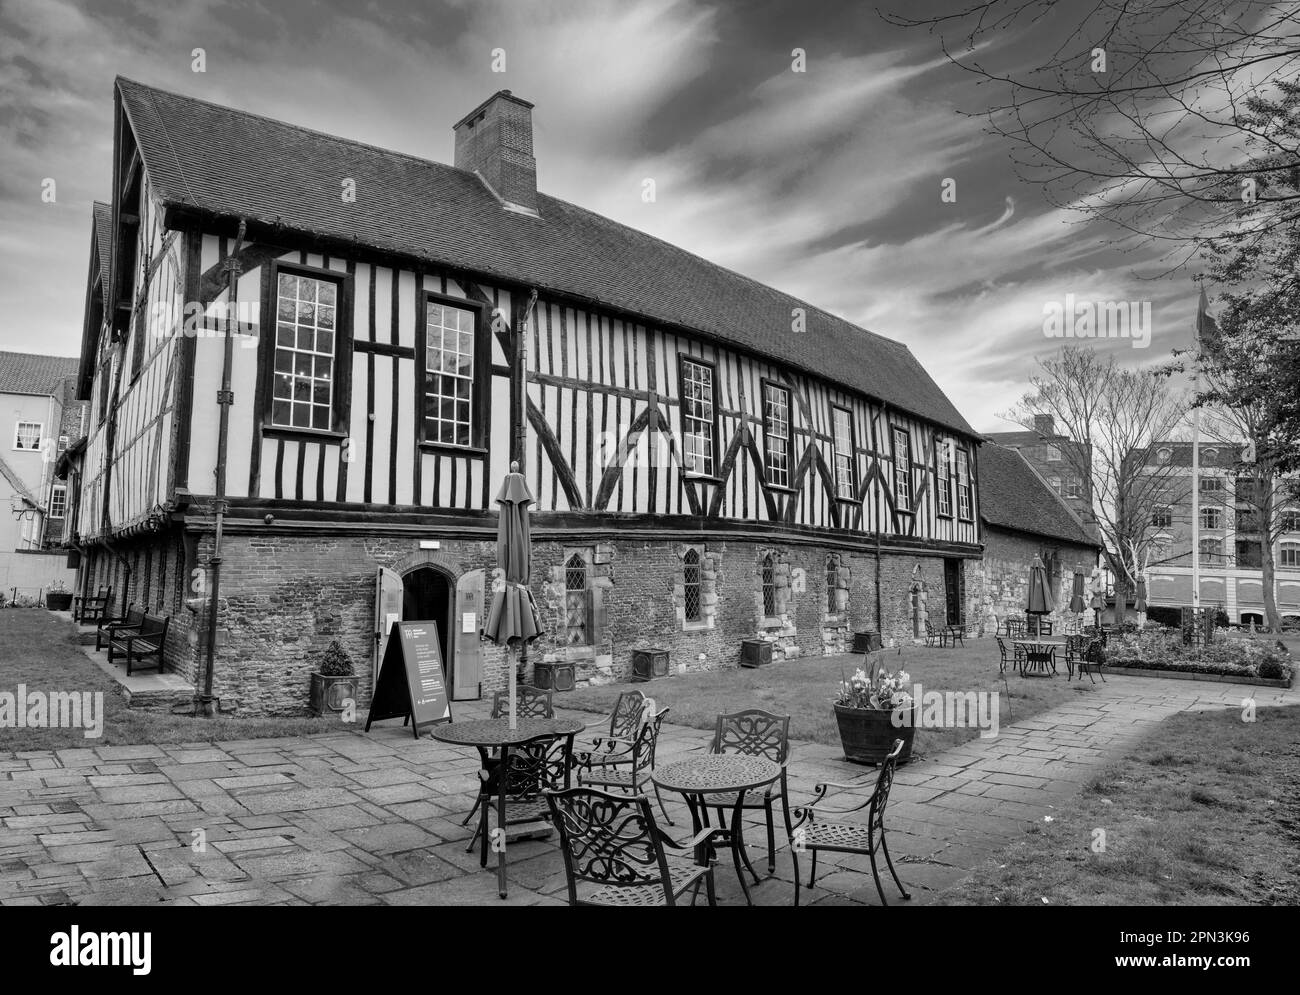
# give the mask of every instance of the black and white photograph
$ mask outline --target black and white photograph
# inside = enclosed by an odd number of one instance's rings
[[[456,948],[432,919],[351,911],[363,906],[503,909],[673,906],[861,909],[851,921],[784,910],[774,949],[813,964],[867,929],[879,973],[916,960],[922,934],[955,957],[1007,955],[1023,980],[1076,961],[1081,982],[1161,969],[1240,981],[1285,955],[1272,907],[1300,905],[1300,44],[1300,3],[1263,0],[435,0],[182,0],[0,0],[0,813],[0,926],[36,930],[10,951],[43,972],[179,981],[220,934],[303,981],[386,957],[383,929],[441,958]],[[712,969],[754,968],[741,940],[688,931],[644,946],[668,970],[705,950]],[[570,926],[547,942],[552,960],[597,967],[590,939]]]

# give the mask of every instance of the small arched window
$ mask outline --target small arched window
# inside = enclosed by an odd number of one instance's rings
[[[1213,462],[1217,457],[1217,449],[1213,448],[1203,448],[1201,452],[1201,458],[1203,462]]]
[[[701,616],[701,569],[699,553],[694,549],[688,549],[683,559],[683,575],[685,606],[685,619],[689,622],[699,621]]]
[[[764,616],[770,618],[776,616],[776,593],[774,564],[772,554],[765,555],[762,561],[760,572]]]
[[[838,554],[830,553],[826,557],[827,612],[833,614],[837,612],[837,604],[836,593],[839,586],[839,578],[840,564]]]
[[[588,645],[589,589],[587,564],[580,554],[574,553],[565,564],[565,588],[566,632],[567,642],[571,645]]]
[[[1161,464],[1165,464],[1169,463],[1173,452],[1167,448],[1160,448],[1156,454],[1157,462]]]

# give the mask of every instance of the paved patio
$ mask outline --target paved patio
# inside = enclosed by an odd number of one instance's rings
[[[476,855],[464,852],[471,831],[458,826],[477,789],[477,754],[424,739],[417,743],[397,721],[367,735],[353,730],[319,736],[171,746],[124,746],[0,754],[0,904],[499,904],[494,873],[480,870]],[[1261,705],[1300,704],[1300,691],[1112,675],[1108,683],[1081,687],[1077,700],[900,770],[887,817],[891,851],[915,904],[929,901],[1081,788],[1109,755],[1123,750],[1165,717],[1181,710],[1233,706],[1252,696]],[[509,843],[510,904],[562,904],[565,898],[563,865],[554,840],[529,839]],[[864,857],[825,855],[809,904],[879,904]],[[806,799],[817,780],[853,781],[869,793],[875,772],[844,762],[838,748],[798,743],[791,768],[792,796]],[[659,762],[707,748],[708,732],[665,725]],[[775,875],[753,890],[758,904],[788,904],[792,899],[791,859],[782,852]],[[716,871],[722,903],[740,901],[734,873],[728,860]],[[747,836],[756,868],[765,870],[764,833],[757,823]],[[667,796],[679,836],[685,836],[686,808]],[[482,717],[482,706],[457,707],[458,717]],[[590,722],[599,716],[569,713]]]

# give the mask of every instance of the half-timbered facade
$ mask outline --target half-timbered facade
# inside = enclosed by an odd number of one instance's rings
[[[906,348],[648,236],[536,191],[529,104],[502,90],[457,124],[455,167],[392,153],[118,79],[112,209],[96,213],[81,373],[82,394],[92,402],[78,523],[85,586],[115,581],[125,598],[174,615],[168,665],[199,680],[207,626],[216,624],[216,690],[249,711],[297,712],[323,645],[339,638],[367,674],[393,616],[438,620],[455,697],[474,697],[503,681],[503,657],[476,637],[493,581],[496,488],[516,460],[535,494],[535,594],[550,629],[529,664],[573,663],[580,681],[626,678],[635,648],[669,648],[674,668],[734,666],[744,638],[772,641],[777,658],[840,650],[858,629],[911,638],[918,582],[942,592],[945,577],[981,552],[974,433]],[[220,599],[214,618],[208,591],[221,467],[225,473]]]

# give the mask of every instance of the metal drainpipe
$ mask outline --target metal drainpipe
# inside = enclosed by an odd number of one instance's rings
[[[246,220],[240,217],[234,250],[223,265],[228,277],[228,303],[223,338],[224,349],[223,354],[222,384],[217,400],[220,411],[214,504],[215,530],[213,551],[209,561],[212,569],[211,595],[206,643],[206,660],[202,692],[195,698],[195,714],[211,717],[216,714],[217,709],[213,694],[216,639],[222,557],[221,553],[224,515],[226,507],[226,471],[229,425],[229,410],[233,400],[231,373],[233,358],[233,343],[231,328],[237,309],[237,282],[242,268],[238,258],[246,233]]]

